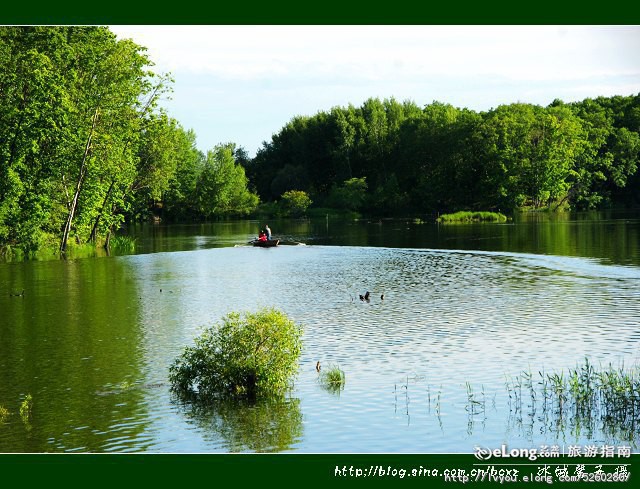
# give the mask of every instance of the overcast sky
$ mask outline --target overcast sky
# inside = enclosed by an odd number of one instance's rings
[[[259,147],[296,115],[312,115],[336,106],[359,105],[370,97],[410,100],[421,106],[437,101],[480,111],[488,110],[499,105],[520,102],[547,105],[557,98],[569,102],[597,96],[632,95],[640,93],[640,26],[259,26],[224,25],[220,26],[109,26],[120,38],[130,38],[146,48],[157,72],[170,72],[175,79],[172,98],[164,104],[169,112],[184,128],[196,131],[198,148],[205,151],[222,142],[234,142],[242,146],[253,156]]]

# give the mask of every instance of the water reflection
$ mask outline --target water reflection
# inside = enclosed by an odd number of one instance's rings
[[[417,248],[486,251],[499,251],[566,256],[596,257],[607,263],[627,265],[640,265],[640,220],[637,213],[611,212],[593,213],[541,213],[517,214],[510,223],[436,224],[430,221],[421,223],[412,219],[384,219],[351,221],[328,219],[278,219],[268,221],[275,237],[284,245],[308,244],[370,247]],[[192,250],[245,245],[256,236],[264,222],[251,220],[187,225],[133,225],[126,231],[138,239],[137,253]]]
[[[135,279],[128,264],[105,259],[16,263],[0,269],[0,283],[19,284],[26,292],[19,300],[0,294],[0,404],[13,413],[0,430],[0,451],[24,452],[73,451],[104,451],[117,437],[122,441],[136,439],[145,428],[145,411],[141,393],[136,388],[105,396],[96,395],[96,391],[110,390],[109,386],[136,382],[141,378],[139,345],[140,331],[135,320],[137,313],[137,290]],[[20,403],[28,393],[33,397],[33,407],[28,429],[18,416]]]
[[[299,399],[285,397],[254,400],[214,400],[206,403],[200,402],[181,403],[181,411],[190,424],[194,425],[200,433],[204,440],[207,440],[229,452],[281,452],[289,450],[293,445],[299,442],[303,435],[303,419]]]

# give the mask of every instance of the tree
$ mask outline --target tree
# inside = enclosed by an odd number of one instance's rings
[[[367,188],[366,177],[360,178],[352,178],[345,181],[339,186],[334,186],[326,202],[326,204],[333,208],[357,211],[363,207],[367,193]]]
[[[64,77],[58,65],[66,62],[66,52],[60,47],[65,42],[61,36],[48,35],[49,31],[41,27],[5,27],[0,30],[0,121],[0,244],[19,247],[28,252],[35,251],[57,226],[49,221],[56,217],[53,202],[58,171],[61,142],[65,135],[67,97]]]
[[[204,166],[205,155],[196,148],[196,136],[193,130],[186,131],[180,130],[176,135],[174,159],[176,160],[176,168],[174,174],[168,183],[168,187],[163,193],[163,199],[162,208],[163,216],[175,221],[179,220],[192,219],[199,217],[197,209],[197,196],[196,192],[198,177]]]
[[[195,145],[195,134],[184,130],[178,121],[162,113],[152,115],[145,120],[138,147],[138,163],[135,178],[130,188],[130,193],[134,208],[128,213],[132,218],[145,217],[151,212],[164,212],[166,206],[173,207],[177,204],[191,208],[186,195],[190,198],[195,188],[196,166],[201,156]],[[178,184],[177,177],[179,173],[183,178]]]
[[[9,28],[0,30],[0,55],[3,66],[0,82],[0,154],[2,159],[0,193],[0,242],[19,246],[28,251],[36,250],[44,240],[57,239],[61,251],[65,251],[71,236],[80,241],[94,239],[122,221],[121,209],[126,206],[124,196],[136,173],[136,151],[142,114],[154,104],[144,104],[145,96],[153,92],[153,74],[145,69],[151,64],[141,48],[130,40],[119,40],[105,27],[60,27],[35,26]]]
[[[302,217],[306,212],[307,208],[311,205],[312,201],[306,192],[298,190],[291,190],[284,193],[281,198],[281,204],[286,214],[293,217]]]
[[[243,167],[235,163],[234,156],[235,144],[230,143],[217,145],[213,150],[208,151],[204,162],[204,166],[198,178],[196,186],[196,199],[199,211],[203,217],[238,215],[246,215],[255,209],[259,201],[258,196],[250,192],[247,187],[248,182]]]
[[[527,104],[514,104],[507,106],[502,106],[488,113],[480,129],[483,139],[487,144],[484,186],[491,189],[497,207],[512,208],[527,205],[538,208],[567,198],[574,172],[575,163],[581,151],[583,136],[581,123],[570,111],[562,107],[544,108]]]
[[[136,150],[144,111],[153,104],[144,102],[145,95],[157,92],[151,83],[152,73],[144,69],[151,64],[140,47],[130,40],[116,40],[115,35],[105,28],[81,29],[70,31],[70,40],[75,48],[76,60],[68,69],[67,77],[71,85],[70,95],[74,101],[70,109],[70,123],[76,130],[76,137],[68,139],[65,149],[67,163],[64,167],[65,181],[69,181],[71,199],[62,234],[60,249],[64,252],[72,229],[79,240],[95,239],[100,223],[104,232],[108,232],[124,220],[123,214],[117,211],[125,206],[125,197],[136,175]]]
[[[594,208],[610,201],[612,195],[627,186],[627,180],[638,174],[638,144],[640,137],[636,116],[638,97],[604,99],[600,97],[596,99],[587,99],[569,106],[582,121],[586,133],[583,151],[578,160],[576,167],[576,177],[573,189],[573,201],[578,208]]]

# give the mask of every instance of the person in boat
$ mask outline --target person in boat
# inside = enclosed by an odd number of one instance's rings
[[[264,230],[261,230],[258,237],[258,241],[262,242],[266,242],[267,240],[267,236]]]
[[[267,238],[267,240],[271,240],[272,238],[271,231],[268,225],[265,225],[265,229]]]

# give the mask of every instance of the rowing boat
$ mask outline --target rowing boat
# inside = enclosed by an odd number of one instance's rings
[[[256,240],[254,240],[250,243],[254,246],[261,247],[273,247],[278,246],[279,242],[280,241],[276,239],[273,239],[264,241]]]

